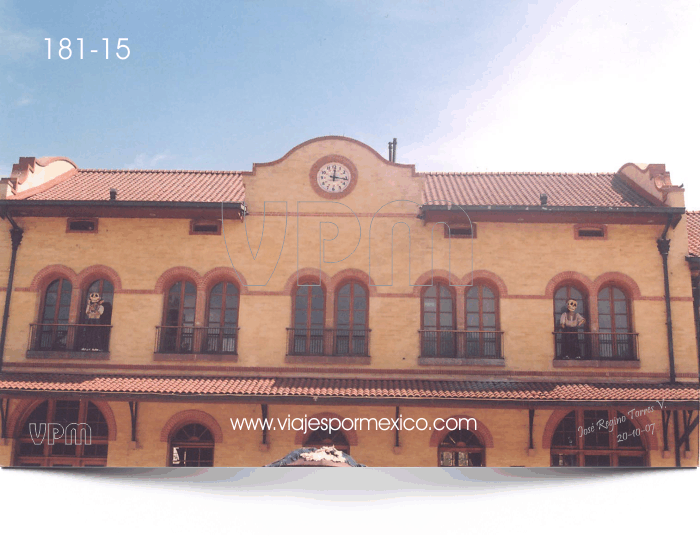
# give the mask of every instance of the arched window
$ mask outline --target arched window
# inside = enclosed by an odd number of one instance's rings
[[[336,298],[335,337],[335,355],[368,355],[368,331],[367,327],[368,315],[368,294],[365,287],[356,282],[350,282],[341,286],[337,292]]]
[[[499,329],[498,306],[498,297],[496,292],[490,287],[484,284],[476,284],[469,288],[466,294],[466,353],[468,357],[501,357],[501,341]]]
[[[598,318],[599,332],[597,336],[597,356],[606,359],[636,359],[636,350],[634,346],[634,337],[632,330],[629,300],[624,292],[619,288],[612,285],[607,285],[598,292]]]
[[[109,280],[100,279],[94,281],[84,290],[82,304],[80,311],[79,343],[78,348],[84,351],[108,351],[114,292],[113,284]]]
[[[323,429],[319,429],[311,432],[306,440],[303,444],[304,447],[313,447],[315,448],[327,446],[333,446],[338,450],[348,454],[350,454],[350,446],[346,436],[345,435],[342,430],[336,430],[329,432],[327,428]]]
[[[107,464],[109,428],[105,417],[96,405],[88,401],[62,400],[47,400],[38,405],[23,424],[17,443],[16,466],[76,466],[85,467],[94,466],[101,467]]]
[[[194,284],[188,281],[179,281],[171,286],[166,296],[161,345],[161,352],[188,353],[196,352],[194,342],[194,330],[196,299],[196,288]]]
[[[207,328],[203,351],[209,353],[216,353],[237,354],[237,339],[239,304],[239,289],[231,282],[220,282],[212,288],[209,296],[207,314]]]
[[[421,312],[422,324],[421,337],[422,356],[429,357],[433,356],[442,357],[454,357],[456,352],[455,335],[455,312],[453,296],[448,286],[442,282],[426,288],[422,293]]]
[[[72,288],[71,282],[62,278],[53,281],[47,286],[41,310],[40,323],[34,337],[33,350],[65,350],[71,344],[69,334],[70,329],[69,324]]]
[[[560,421],[553,435],[551,445],[551,466],[587,466],[596,467],[619,466],[647,466],[646,451],[641,437],[642,431],[636,428],[626,416],[613,410],[585,410],[579,409],[569,413]]]
[[[477,436],[471,431],[464,429],[460,429],[449,432],[438,446],[438,465],[443,467],[458,466],[485,466],[485,450],[483,445]]]
[[[169,444],[170,465],[176,467],[212,467],[214,459],[214,438],[210,430],[206,427],[198,423],[191,423],[180,428],[173,434]]]
[[[323,288],[317,285],[299,285],[294,298],[294,313],[291,348],[290,354],[307,355],[324,355],[324,330],[325,294]]]
[[[573,285],[567,284],[558,288],[554,295],[554,322],[556,335],[555,340],[556,344],[555,359],[585,359],[591,357],[590,343],[586,329],[590,320],[588,317],[587,298],[586,294]]]

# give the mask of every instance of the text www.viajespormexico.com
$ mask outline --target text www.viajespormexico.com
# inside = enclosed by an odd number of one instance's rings
[[[273,419],[265,418],[244,418],[230,419],[233,430],[285,430],[300,431],[304,433],[320,430],[329,432],[354,430],[409,431],[416,430],[423,431],[427,430],[450,431],[462,429],[477,430],[477,421],[473,418],[437,418],[433,420],[432,425],[424,418],[405,418],[401,415],[397,418],[342,418],[336,417],[308,418],[307,416],[294,418],[289,415],[284,420],[277,418]]]

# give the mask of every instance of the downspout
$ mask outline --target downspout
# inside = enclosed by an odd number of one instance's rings
[[[12,250],[9,274],[6,292],[4,310],[0,335],[0,372],[2,372],[5,345],[7,329],[9,319],[10,307],[16,261],[17,251],[23,238],[23,229],[16,224],[9,213],[4,213],[3,218],[7,217],[8,221],[13,225],[10,231],[12,246]]]
[[[671,384],[676,382],[674,353],[671,310],[670,291],[668,268],[668,255],[670,248],[670,240],[666,236],[673,218],[669,215],[667,223],[662,234],[661,238],[657,239],[657,247],[662,258],[664,277],[664,287],[666,310],[667,337],[669,354],[670,378]],[[675,461],[676,467],[681,467],[681,458],[679,440],[680,434],[678,420],[678,411],[674,409],[673,413],[675,456]]]
[[[667,337],[669,357],[670,377],[670,383],[676,383],[675,363],[673,341],[670,293],[668,266],[668,255],[670,248],[670,239],[666,238],[667,233],[672,222],[672,217],[670,214],[661,238],[657,239],[657,248],[662,257],[663,270],[664,276],[664,294],[666,309],[666,315]]]

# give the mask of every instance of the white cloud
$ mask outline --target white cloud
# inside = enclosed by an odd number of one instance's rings
[[[697,53],[700,49],[700,3],[695,1],[643,2],[585,1],[558,5],[555,10],[541,4],[533,5],[521,33],[491,62],[490,69],[477,84],[454,95],[425,139],[403,149],[401,161],[416,163],[419,171],[615,171],[627,161],[665,163],[675,184],[685,183],[687,206],[700,208],[700,178],[694,168],[698,142],[694,127],[700,120],[697,92]]]
[[[158,168],[158,163],[172,159],[172,155],[167,151],[153,155],[149,155],[142,153],[137,155],[132,163],[125,167],[129,169],[154,169]]]
[[[23,95],[20,99],[16,101],[15,106],[20,107],[25,106],[31,103],[32,101],[31,97],[27,95]]]
[[[44,38],[49,37],[44,31],[38,28],[23,28],[11,14],[7,2],[0,2],[0,58],[5,58],[14,61],[22,60],[32,56],[39,58],[41,54],[41,48],[46,45]]]

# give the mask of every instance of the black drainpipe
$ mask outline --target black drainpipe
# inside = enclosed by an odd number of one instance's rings
[[[4,312],[2,322],[2,328],[0,334],[0,372],[2,371],[5,345],[7,328],[9,317],[10,307],[17,251],[23,238],[23,229],[19,227],[9,214],[8,212],[4,215],[12,225],[10,231],[12,246],[12,250],[10,267],[5,300]]]
[[[670,292],[668,268],[668,255],[670,247],[670,239],[665,237],[671,224],[671,218],[670,214],[667,223],[662,234],[661,238],[657,239],[657,247],[662,257],[664,276],[664,286],[666,310],[667,337],[669,353],[670,378],[671,384],[676,382],[672,326]],[[678,410],[673,411],[675,454],[675,459],[676,467],[681,467],[681,457],[679,439],[680,435],[678,419]]]
[[[662,234],[661,238],[657,239],[657,248],[662,257],[663,270],[664,274],[664,285],[666,312],[667,338],[669,355],[670,377],[670,382],[675,384],[676,380],[672,325],[671,310],[670,292],[668,266],[668,255],[670,247],[670,239],[666,238],[673,216],[669,215],[667,223]]]

